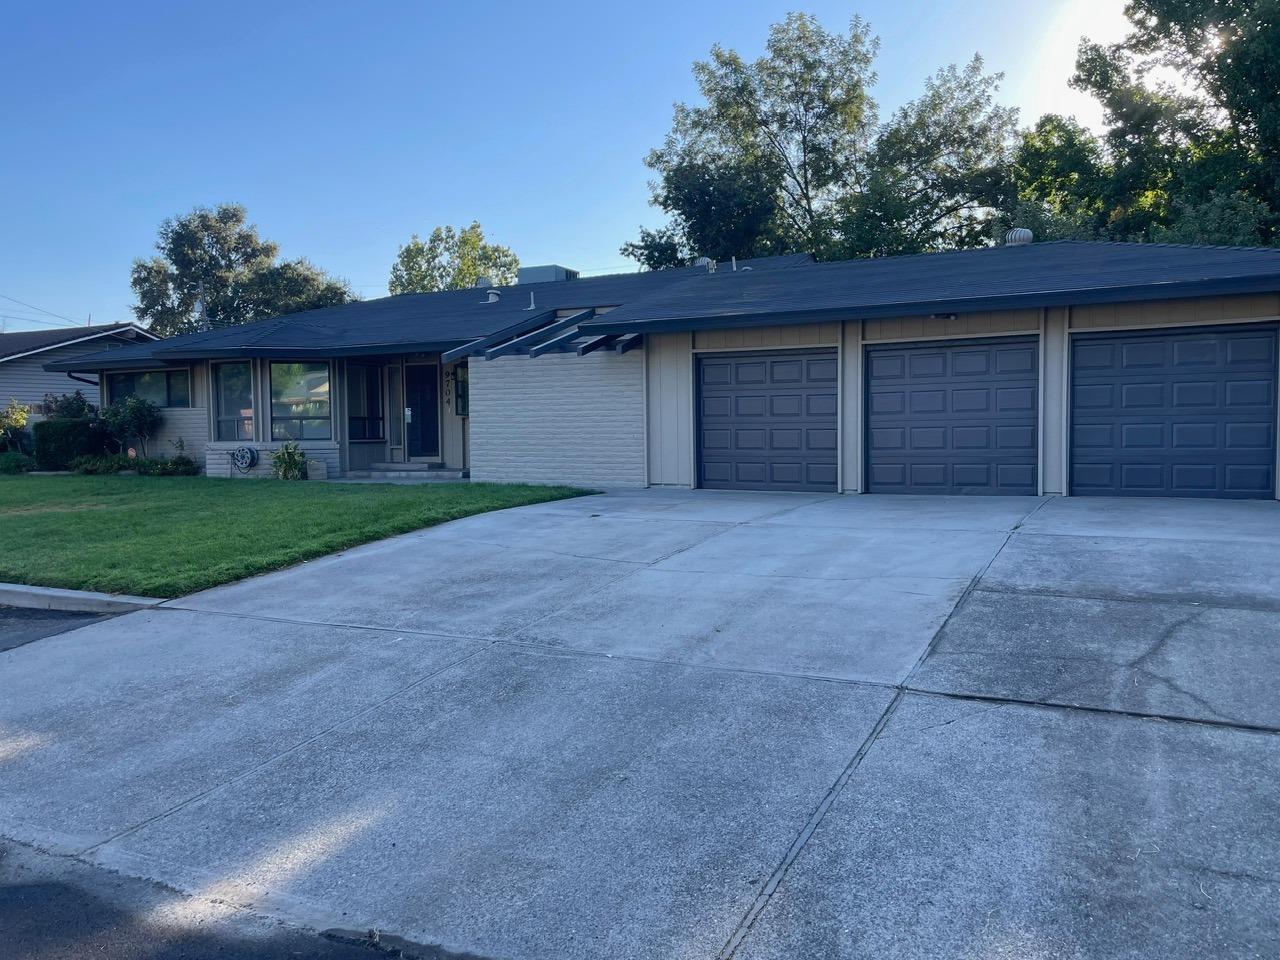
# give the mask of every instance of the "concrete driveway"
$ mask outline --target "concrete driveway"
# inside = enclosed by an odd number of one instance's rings
[[[1252,502],[895,498],[644,491],[535,506],[455,522],[0,652],[0,835],[187,891],[194,911],[247,909],[315,928],[375,928],[439,949],[429,955],[525,958],[1129,958],[1276,957],[1280,947],[1280,504]]]

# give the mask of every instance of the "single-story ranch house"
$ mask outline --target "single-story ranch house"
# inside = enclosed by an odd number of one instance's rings
[[[530,268],[516,285],[378,299],[122,348],[48,366],[99,375],[109,399],[140,392],[166,404],[166,435],[183,437],[213,476],[265,471],[267,450],[295,438],[335,476],[413,469],[469,470],[475,480],[844,492],[1016,494],[1273,498],[1277,474],[1277,322],[1280,317],[1280,250],[1083,242],[1034,243],[1018,229],[1000,248],[820,264],[803,255],[584,279],[562,267]]]

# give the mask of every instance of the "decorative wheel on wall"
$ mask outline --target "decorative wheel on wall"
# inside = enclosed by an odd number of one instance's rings
[[[248,446],[241,446],[233,451],[231,455],[231,462],[233,467],[239,472],[246,475],[258,462],[258,455],[256,449]]]

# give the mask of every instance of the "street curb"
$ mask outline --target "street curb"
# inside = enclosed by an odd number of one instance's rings
[[[0,605],[51,610],[83,612],[113,613],[152,608],[165,601],[159,598],[112,594],[0,582]]]

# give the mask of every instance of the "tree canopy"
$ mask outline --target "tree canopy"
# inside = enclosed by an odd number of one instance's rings
[[[462,289],[474,286],[481,277],[487,277],[492,283],[501,285],[515,283],[520,260],[508,247],[487,243],[481,225],[474,220],[470,226],[457,230],[450,226],[436,227],[425,242],[414,233],[408,243],[400,247],[396,260],[391,269],[388,289],[391,294],[418,293]]]
[[[981,58],[942,68],[926,81],[921,95],[880,121],[872,94],[877,43],[865,21],[854,17],[845,33],[828,33],[813,16],[793,14],[771,29],[764,55],[752,62],[718,46],[692,68],[703,102],[676,105],[671,131],[645,162],[655,172],[651,199],[670,219],[622,246],[622,252],[650,269],[688,262],[700,254],[718,259],[806,251],[824,258],[877,256],[989,245],[1010,224],[1029,226],[1039,238],[1087,238],[1171,242],[1272,244],[1280,238],[1280,0],[1127,0],[1126,12],[1134,29],[1119,43],[1105,46],[1082,39],[1071,83],[1103,106],[1104,126],[1097,134],[1069,117],[1047,114],[1020,131],[1016,111],[997,102],[1000,75],[985,72]]]
[[[347,283],[329,276],[304,259],[279,262],[277,245],[260,237],[256,226],[248,223],[244,206],[224,203],[212,209],[199,207],[184,216],[167,219],[160,225],[155,257],[133,263],[131,284],[138,301],[132,308],[137,319],[158,335],[167,336],[193,332],[204,325],[214,328],[236,325],[307,309],[346,303],[354,297]],[[197,316],[199,302],[203,302],[203,313]]]

